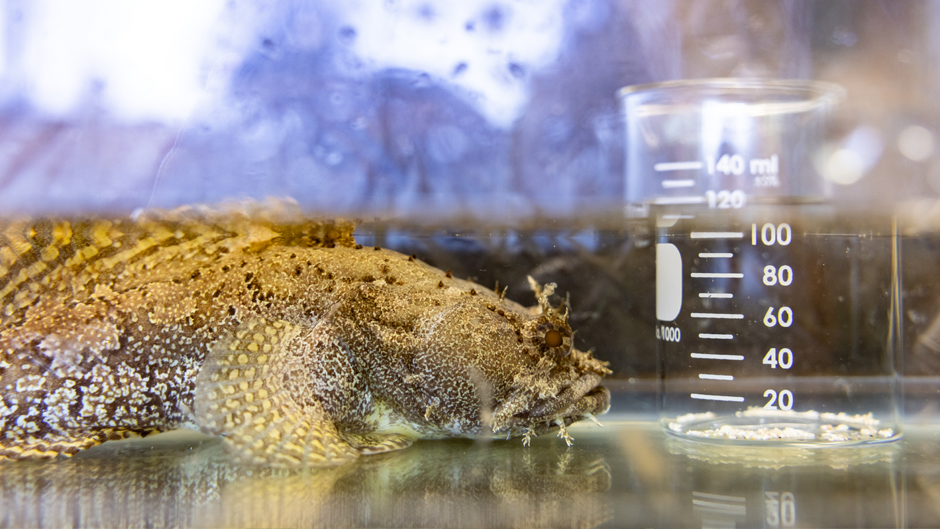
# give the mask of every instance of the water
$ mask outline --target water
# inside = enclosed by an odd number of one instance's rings
[[[672,433],[686,436],[762,442],[839,443],[876,442],[894,439],[899,435],[897,362],[897,244],[892,217],[840,212],[825,204],[773,203],[732,210],[684,207],[657,210],[657,327],[664,426]]]
[[[601,218],[574,222],[542,222],[526,227],[478,227],[468,231],[443,227],[384,224],[364,225],[358,236],[363,244],[388,246],[488,286],[509,286],[509,297],[528,305],[535,303],[525,283],[526,275],[559,283],[557,303],[570,294],[576,345],[611,363],[614,373],[605,381],[610,388],[643,393],[647,398],[633,400],[636,412],[652,412],[662,407],[667,428],[693,436],[729,437],[728,432],[718,433],[722,426],[733,426],[735,439],[800,441],[809,433],[830,445],[893,439],[900,433],[895,365],[897,348],[893,311],[895,240],[891,216],[863,215],[811,204],[750,208],[736,213],[700,211],[694,222],[687,218],[659,228],[657,237],[646,219]],[[674,243],[685,266],[681,300],[683,314],[671,322],[656,321],[655,242]],[[736,280],[728,278],[691,278],[690,273],[745,273],[730,293],[737,298],[700,298],[703,286],[727,288]],[[702,349],[697,334],[743,327],[731,344]],[[690,239],[692,231],[741,231],[739,241]],[[744,355],[745,359],[722,371],[721,361],[691,358],[691,353],[706,354]],[[691,313],[723,312],[746,315],[742,320],[691,318]],[[785,306],[793,318],[768,328],[763,321],[770,306],[776,319]],[[744,403],[691,399],[692,393],[744,397]],[[776,285],[765,285],[764,267],[775,266]],[[733,253],[734,259],[699,258],[701,253]],[[763,233],[765,224],[773,224],[774,245],[763,244],[771,236]],[[789,235],[782,231],[786,245],[777,243],[778,226],[789,225]],[[699,378],[699,374],[733,376],[733,381]],[[679,329],[681,342],[668,341],[670,329]],[[755,224],[757,244],[751,244],[751,227]],[[788,431],[788,438],[774,431]]]
[[[488,286],[510,286],[509,297],[533,305],[524,276],[559,283],[557,303],[570,292],[578,348],[595,348],[597,357],[611,361],[614,372],[605,383],[614,390],[611,414],[599,417],[603,428],[585,422],[572,427],[573,448],[551,435],[539,436],[528,449],[518,440],[483,442],[460,440],[419,442],[407,450],[363,458],[350,465],[326,470],[280,471],[234,464],[224,456],[218,439],[182,432],[104,444],[70,459],[0,463],[0,527],[122,526],[487,527],[798,527],[936,527],[940,489],[940,430],[905,424],[903,440],[891,443],[790,443],[709,439],[665,433],[659,423],[658,400],[672,405],[672,417],[710,411],[727,420],[739,407],[723,413],[713,404],[694,409],[678,397],[705,390],[688,359],[657,367],[654,238],[646,222],[612,217],[575,223],[543,222],[527,228],[476,228],[472,231],[382,223],[360,227],[359,243],[388,246]],[[940,229],[903,230],[894,243],[891,218],[807,208],[798,215],[741,218],[741,227],[753,222],[790,223],[794,234],[789,253],[767,249],[771,264],[792,266],[794,296],[763,285],[764,252],[740,247],[749,264],[738,268],[757,275],[748,296],[794,310],[793,364],[782,378],[760,357],[749,367],[733,373],[747,396],[762,406],[762,392],[771,387],[793,392],[793,411],[890,417],[885,401],[898,383],[880,363],[890,361],[892,262],[899,258],[903,307],[900,314],[907,369],[920,355],[935,360],[933,323],[940,314],[940,284],[936,271],[940,256]],[[926,359],[918,368],[923,417],[936,418],[936,370]],[[687,256],[693,241],[665,231]],[[822,318],[841,306],[854,306],[856,312]],[[695,306],[695,311],[718,310],[717,300]],[[715,429],[716,421],[703,418],[697,430]],[[683,303],[702,302],[684,287]],[[752,337],[754,347],[765,347],[759,332]],[[814,276],[811,289],[800,282]],[[791,415],[788,424],[805,420]],[[806,450],[821,445],[835,449]]]
[[[935,527],[938,514],[935,498],[940,489],[936,429],[913,429],[902,442],[827,450],[716,445],[667,437],[651,419],[638,422],[616,415],[604,418],[605,427],[582,423],[572,428],[575,445],[570,448],[552,436],[541,436],[525,449],[518,440],[483,442],[464,440],[420,442],[405,450],[361,458],[352,464],[330,469],[275,470],[237,465],[226,459],[217,440],[187,431],[103,444],[73,458],[48,461],[0,462],[0,527],[172,526],[187,527],[711,527],[911,527]]]
[[[913,376],[936,375],[940,367],[940,297],[940,277],[936,265],[940,260],[940,229],[932,219],[915,223],[905,218],[901,227],[902,235],[900,252],[902,261],[902,283],[904,287],[904,309],[902,313],[903,337],[909,354],[905,360],[905,374]]]

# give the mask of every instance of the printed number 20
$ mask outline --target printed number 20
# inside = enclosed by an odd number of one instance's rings
[[[781,390],[778,394],[775,390],[769,389],[762,393],[764,397],[769,398],[769,401],[765,404],[764,409],[775,410],[779,409],[784,410],[791,410],[793,406],[793,394],[788,390]]]

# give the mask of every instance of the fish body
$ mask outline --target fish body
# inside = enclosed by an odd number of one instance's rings
[[[367,454],[407,447],[416,438],[496,436],[528,438],[555,427],[570,443],[565,426],[609,408],[609,393],[600,384],[607,365],[574,348],[567,316],[547,303],[553,287],[533,284],[540,306],[528,309],[494,292],[396,252],[355,244],[351,224],[309,222],[288,209],[248,207],[222,209],[188,208],[121,219],[83,218],[10,221],[0,225],[0,459],[69,455],[104,441],[189,425],[222,438],[227,451],[248,462],[283,467],[334,465]]]

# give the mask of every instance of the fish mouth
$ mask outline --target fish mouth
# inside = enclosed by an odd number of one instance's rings
[[[548,430],[562,422],[567,426],[586,417],[606,413],[610,407],[610,391],[605,387],[600,385],[601,375],[589,371],[553,397],[540,400],[530,409],[512,416],[499,430],[508,430],[514,434],[521,434],[524,430],[536,433]]]
[[[582,415],[586,413],[593,413],[600,403],[595,403],[592,393],[599,389],[606,394],[606,400],[603,404],[609,407],[609,392],[600,385],[601,377],[598,373],[589,372],[585,374],[554,397],[539,403],[524,415],[531,419],[537,419],[548,417],[566,416],[572,414],[568,412],[578,412]]]

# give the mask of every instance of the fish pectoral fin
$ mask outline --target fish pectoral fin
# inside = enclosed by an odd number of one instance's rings
[[[403,434],[383,434],[379,433],[359,434],[352,434],[344,433],[342,437],[361,455],[368,455],[403,449],[408,447],[413,443],[413,439]]]
[[[244,323],[232,334],[217,341],[213,346],[197,378],[194,404],[196,423],[204,432],[221,436],[226,451],[247,462],[266,466],[288,468],[337,465],[358,458],[358,452],[340,436],[331,418],[316,399],[306,396],[301,400],[287,390],[283,382],[289,356],[286,352],[301,333],[301,328],[288,322],[259,320]]]

